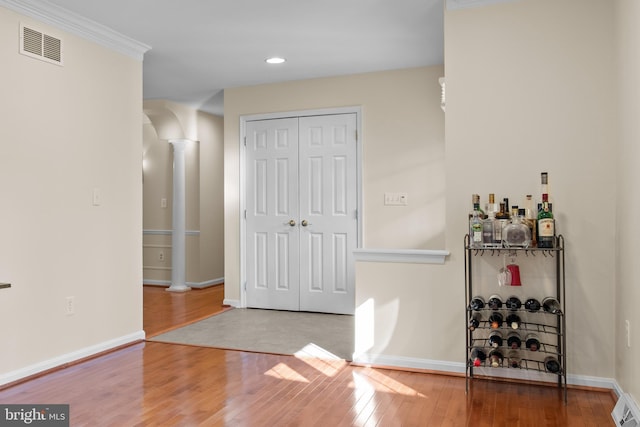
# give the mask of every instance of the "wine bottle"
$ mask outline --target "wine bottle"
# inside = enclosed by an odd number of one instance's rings
[[[494,329],[498,329],[498,328],[502,327],[503,322],[503,318],[502,314],[498,312],[493,312],[489,318],[489,323],[491,328]]]
[[[508,326],[515,330],[515,329],[519,329],[521,323],[521,319],[520,318],[517,314],[511,313],[507,315],[506,320],[505,320]]]
[[[501,332],[497,330],[490,332],[490,334],[488,340],[489,346],[496,348],[502,346],[503,342],[503,337]]]
[[[547,297],[543,299],[542,304],[544,311],[554,314],[560,315],[562,314],[562,310],[559,301],[554,297]]]
[[[546,172],[541,172],[542,192],[542,205],[537,216],[537,246],[541,248],[553,248],[555,245],[555,224],[554,217],[549,205],[547,183],[548,177]]]
[[[470,302],[469,307],[471,310],[478,311],[484,308],[485,306],[485,301],[483,297],[481,296],[474,296]]]
[[[479,327],[481,320],[481,315],[478,313],[474,313],[469,319],[468,328],[470,331],[474,331],[475,329]]]
[[[510,350],[507,355],[508,357],[508,363],[509,367],[514,368],[520,368],[521,364],[521,360],[520,356],[519,351],[515,350]]]
[[[528,350],[533,351],[538,351],[540,348],[540,342],[538,337],[536,334],[530,333],[525,338],[525,345]]]
[[[521,301],[517,296],[511,295],[505,302],[505,306],[510,310],[514,311],[520,309],[522,305]]]
[[[544,359],[544,365],[547,372],[552,373],[559,373],[561,369],[559,361],[554,357],[553,356],[549,356]]]
[[[497,310],[501,308],[503,303],[502,304],[502,299],[499,295],[495,294],[491,295],[487,303],[489,308],[493,310]]]
[[[486,360],[487,356],[484,350],[480,348],[476,347],[472,349],[471,355],[471,359],[473,366],[477,367],[482,365],[485,360]]]
[[[498,367],[502,366],[504,357],[501,351],[497,349],[495,349],[490,351],[489,356],[490,363],[491,367]]]
[[[507,339],[507,346],[512,349],[519,349],[521,346],[522,341],[518,333],[513,331],[508,334]]]
[[[531,312],[535,312],[540,310],[541,306],[540,302],[536,299],[534,298],[530,298],[525,301],[525,309]]]

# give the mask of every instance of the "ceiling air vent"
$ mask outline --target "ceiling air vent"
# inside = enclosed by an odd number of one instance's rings
[[[37,30],[21,25],[20,30],[20,53],[41,60],[59,65],[63,65],[62,56],[62,41],[55,37],[43,33]]]

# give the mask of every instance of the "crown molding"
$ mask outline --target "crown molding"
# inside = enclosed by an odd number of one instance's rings
[[[452,10],[470,8],[475,8],[497,3],[513,2],[519,0],[446,0],[446,6],[448,10]]]
[[[119,33],[103,25],[45,1],[41,0],[0,0],[1,6],[55,27],[59,29],[70,33],[136,59],[142,61],[145,52],[151,49],[151,47]]]

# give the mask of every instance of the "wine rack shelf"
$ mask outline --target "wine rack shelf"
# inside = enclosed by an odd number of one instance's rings
[[[565,405],[567,401],[567,380],[565,319],[566,315],[565,296],[564,239],[560,234],[554,248],[472,248],[469,244],[469,235],[465,235],[465,324],[467,332],[466,349],[466,389],[468,393],[469,383],[474,377],[474,368],[487,368],[482,371],[491,377],[500,377],[504,372],[525,371],[535,371],[544,376],[549,376],[549,380],[557,380],[558,387],[562,389]],[[523,308],[513,309],[504,306],[496,310],[486,307],[479,309],[472,308],[470,301],[475,295],[484,295],[488,300],[489,295],[498,293],[495,285],[488,284],[481,280],[479,284],[474,283],[474,262],[479,257],[496,257],[494,256],[529,257],[540,257],[542,264],[551,263],[555,284],[555,295],[544,295],[546,297],[555,297],[560,304],[560,312],[550,313],[541,309],[537,311]],[[506,344],[509,332],[517,332],[522,342],[521,346],[515,350],[519,353],[517,366],[511,366],[507,353],[513,349]],[[510,314],[516,314],[522,319],[517,329],[513,329],[506,321],[496,329],[488,319],[495,312],[502,313],[504,320]],[[536,351],[526,348],[525,341],[528,334],[536,334],[539,338],[539,347]],[[497,347],[490,345],[489,336],[492,331],[499,331],[503,338],[503,344]],[[493,349],[499,349],[505,357],[496,364],[490,363],[488,355]],[[552,357],[559,365],[557,372],[550,372],[545,363],[546,357]],[[479,349],[485,352],[487,359],[474,362],[472,352]],[[469,320],[475,313],[480,315],[477,326],[472,329],[468,327]],[[541,300],[543,295],[538,295]]]

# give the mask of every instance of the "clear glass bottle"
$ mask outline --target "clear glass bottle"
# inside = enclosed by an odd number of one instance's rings
[[[497,247],[501,246],[495,241],[495,212],[491,211],[488,214],[487,218],[482,221],[483,231],[483,247]]]
[[[513,209],[511,217],[511,223],[507,224],[502,231],[502,236],[503,246],[508,247],[516,247],[527,248],[531,243],[531,233],[528,227],[522,223],[522,218],[520,217],[518,208],[516,205]]]
[[[500,205],[500,209],[495,217],[496,219],[494,227],[494,236],[495,236],[494,240],[499,246],[502,245],[502,230],[510,221],[509,215],[505,207],[505,203],[501,201]]]
[[[531,236],[531,247],[536,247],[537,245],[536,234],[537,236],[537,210],[534,209],[534,205],[532,195],[526,195],[525,204],[525,211],[524,216],[525,220],[524,223],[530,228]]]
[[[547,297],[543,299],[542,303],[542,307],[545,311],[550,313],[559,315],[563,313],[562,312],[561,306],[557,298],[553,297]]]
[[[490,193],[488,197],[488,202],[485,206],[485,213],[487,217],[492,213],[495,215],[499,210],[499,206],[495,201],[495,195],[494,193]]]

